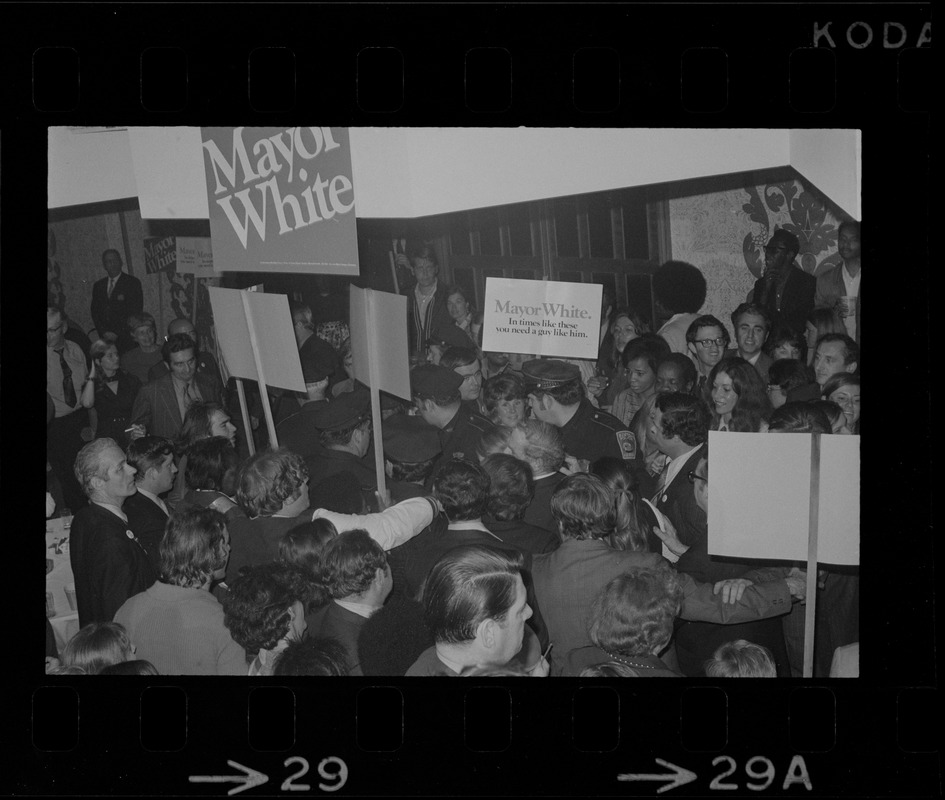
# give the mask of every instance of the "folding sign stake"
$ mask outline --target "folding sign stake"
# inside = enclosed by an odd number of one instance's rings
[[[382,417],[379,394],[380,378],[378,366],[380,355],[376,349],[378,333],[376,326],[376,312],[374,299],[374,290],[367,290],[365,295],[368,327],[368,362],[370,377],[369,383],[371,403],[374,443],[375,465],[379,502],[382,507],[386,502],[387,495],[386,484],[386,472],[384,467],[383,448]]]
[[[255,445],[253,437],[249,411],[242,379],[236,378],[236,386],[241,410],[242,414],[247,445],[251,456],[255,454]]]
[[[814,432],[811,436],[811,462],[807,573],[804,645],[803,677],[808,678],[813,677],[813,668],[818,558],[818,531],[819,517],[821,434]]]
[[[248,330],[257,372],[259,389],[270,438],[271,448],[277,448],[278,444],[273,417],[267,391],[265,376],[260,355],[259,344],[253,318],[249,304],[249,294],[244,291],[241,295]]]

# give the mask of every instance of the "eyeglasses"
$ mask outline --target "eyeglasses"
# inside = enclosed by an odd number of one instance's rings
[[[707,485],[708,479],[695,473],[694,471],[690,471],[687,476],[689,483],[694,485],[696,480],[700,480],[705,482]]]
[[[726,342],[725,337],[720,337],[715,339],[707,339],[695,340],[695,343],[705,348],[708,348],[713,345],[720,347],[724,346]]]

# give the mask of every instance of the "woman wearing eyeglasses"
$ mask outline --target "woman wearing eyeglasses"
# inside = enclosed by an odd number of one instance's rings
[[[750,363],[738,356],[723,359],[713,368],[708,381],[711,418],[710,430],[745,432],[759,432],[762,422],[773,409],[766,393],[766,387],[757,371]]]

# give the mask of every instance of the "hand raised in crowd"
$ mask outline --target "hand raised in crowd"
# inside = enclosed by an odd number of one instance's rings
[[[689,546],[682,543],[679,539],[676,531],[670,520],[664,514],[663,518],[666,530],[664,530],[657,526],[653,526],[653,531],[674,555],[680,556],[689,550]]]
[[[395,257],[394,261],[396,265],[409,270],[411,267],[408,257],[403,253],[398,253]]]
[[[792,598],[798,601],[804,601],[806,597],[807,572],[796,567],[792,567],[788,575],[785,579],[789,589]]]
[[[144,436],[147,435],[147,430],[145,426],[140,424],[135,424],[130,427],[129,432],[129,440],[135,440]]]
[[[596,376],[589,379],[586,384],[587,390],[595,397],[599,397],[606,388],[609,382],[607,378],[603,376]]]
[[[566,475],[572,475],[580,473],[587,473],[590,468],[590,461],[585,459],[578,459],[569,455],[565,455],[565,463],[559,471]]]
[[[720,581],[715,583],[713,589],[713,594],[719,594],[721,591],[723,603],[732,604],[736,604],[741,598],[745,589],[749,586],[753,585],[753,581],[742,578],[736,578]]]
[[[383,493],[379,489],[374,491],[378,506],[378,511],[381,512],[385,510],[391,506],[391,497],[389,489],[385,489]]]

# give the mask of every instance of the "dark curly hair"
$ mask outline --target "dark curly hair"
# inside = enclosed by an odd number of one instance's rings
[[[673,632],[674,621],[681,608],[683,594],[676,572],[666,561],[658,566],[646,568],[631,567],[605,585],[591,607],[588,630],[591,640],[604,651],[614,655],[633,656],[656,655],[668,645]]]
[[[509,454],[494,453],[483,460],[481,467],[490,478],[487,507],[487,511],[495,520],[510,521],[522,519],[534,495],[534,482],[529,465]]]
[[[738,396],[728,426],[731,431],[742,432],[758,432],[762,422],[772,411],[771,403],[767,396],[766,387],[756,369],[746,360],[737,356],[731,356],[722,359],[712,370],[706,382],[706,393],[709,398],[717,376],[723,373],[731,379],[734,392]],[[710,429],[717,430],[721,420],[715,409],[714,404],[710,404],[712,419]]]
[[[282,509],[285,500],[298,496],[302,487],[308,480],[308,470],[302,457],[285,448],[258,453],[244,464],[239,473],[237,484],[236,500],[248,517],[271,516]]]
[[[275,662],[273,672],[274,676],[346,676],[349,670],[346,648],[335,638],[307,638],[300,641],[293,641],[280,653]]]
[[[490,478],[481,467],[471,462],[460,459],[452,459],[442,466],[435,474],[433,484],[434,495],[440,500],[447,517],[450,521],[472,520],[481,517],[486,507],[489,491]]]
[[[363,529],[354,529],[343,532],[329,541],[324,547],[321,554],[321,582],[333,598],[339,599],[365,592],[376,578],[377,569],[387,571],[387,557],[382,547]]]
[[[594,539],[605,540],[615,532],[617,519],[613,492],[597,475],[579,473],[571,476],[562,481],[555,490],[550,501],[552,514],[558,525],[560,536],[564,539],[573,539],[577,540]]]
[[[707,284],[701,271],[693,265],[686,262],[670,260],[661,265],[652,276],[652,285],[654,294],[663,307],[672,313],[697,313],[705,302],[707,291]]]
[[[290,609],[298,601],[306,607],[310,604],[312,590],[309,582],[300,571],[281,563],[272,562],[244,569],[231,584],[223,602],[224,612],[224,623],[234,640],[251,656],[257,655],[259,651],[271,649],[289,633],[291,622]]]
[[[661,426],[663,436],[670,439],[678,435],[682,442],[692,447],[707,442],[710,419],[710,413],[703,400],[680,392],[674,392],[657,395],[656,406],[662,414]]]
[[[164,534],[159,547],[162,579],[169,584],[189,588],[199,588],[217,571],[226,565],[229,551],[226,546],[225,516],[212,508],[189,508],[184,510],[177,509],[167,521]]]

